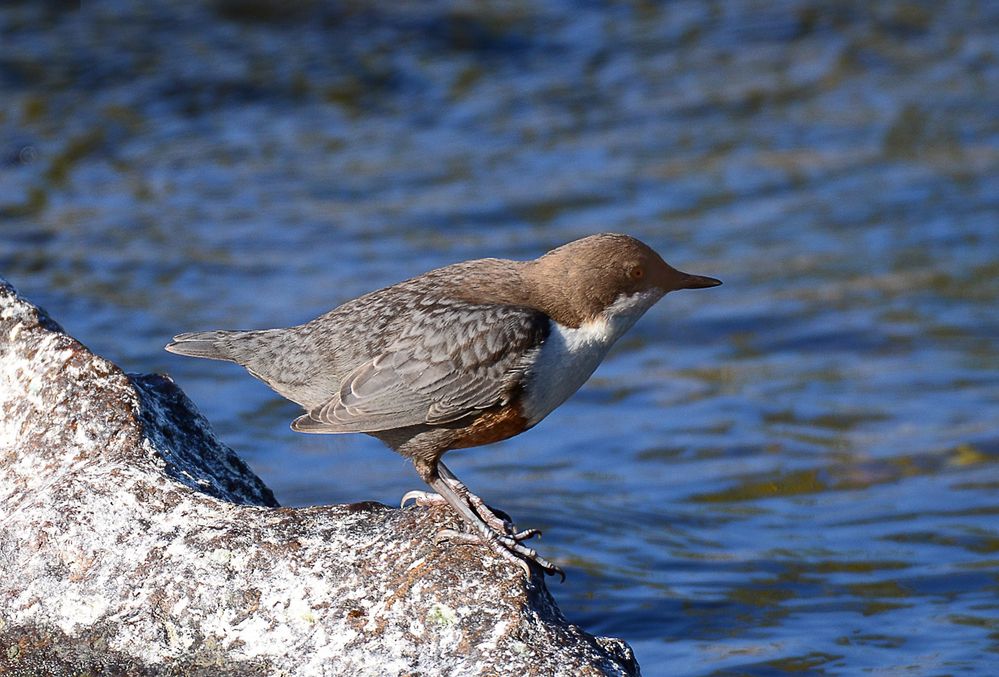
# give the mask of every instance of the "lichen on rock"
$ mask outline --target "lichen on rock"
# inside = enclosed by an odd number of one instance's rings
[[[218,441],[194,406],[167,376],[131,375],[88,350],[0,278],[0,571],[0,671],[18,674],[405,675],[631,675],[639,672],[630,648],[621,640],[593,637],[563,618],[540,576],[526,582],[521,571],[477,547],[437,547],[434,536],[443,526],[460,527],[446,507],[395,509],[373,502],[297,509],[279,507],[271,492],[232,451]]]

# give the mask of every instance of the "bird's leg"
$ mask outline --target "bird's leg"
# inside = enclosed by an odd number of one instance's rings
[[[440,475],[435,472],[432,476],[426,479],[429,485],[448,502],[464,521],[478,532],[478,537],[473,537],[477,541],[486,543],[498,554],[505,559],[521,567],[529,577],[531,573],[529,565],[524,561],[516,557],[505,544],[500,542],[501,535],[486,524]],[[464,534],[450,530],[443,530],[437,538],[449,538],[468,543],[470,534]]]
[[[512,538],[517,542],[541,535],[541,531],[537,529],[529,529],[518,531],[512,521],[498,515],[489,508],[482,499],[473,493],[444,465],[438,461],[438,472],[444,480],[448,482],[459,496],[494,530]],[[443,496],[437,493],[413,490],[403,495],[400,507],[404,507],[409,500],[413,500],[417,506],[425,506],[448,502]]]
[[[441,477],[450,483],[457,493],[462,496],[473,509],[493,530],[507,535],[519,542],[541,534],[539,529],[530,529],[519,531],[511,520],[501,517],[491,510],[480,497],[470,491],[442,462],[438,461],[438,471]]]
[[[536,563],[546,574],[559,574],[564,581],[564,572],[557,566],[538,555],[536,551],[522,544],[511,535],[491,527],[472,507],[466,498],[455,491],[450,482],[444,479],[439,472],[440,462],[433,464],[418,463],[417,467],[424,480],[451,505],[463,520],[477,532],[477,536],[449,530],[444,530],[438,534],[439,538],[468,542],[474,539],[487,545],[504,559],[519,566],[530,576],[529,562]]]

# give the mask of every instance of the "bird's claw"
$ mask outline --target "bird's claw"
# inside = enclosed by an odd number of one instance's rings
[[[525,540],[535,537],[542,538],[542,531],[535,528],[530,528],[511,534],[511,538],[519,542]]]
[[[400,508],[405,508],[408,501],[413,500],[415,506],[422,506],[435,504],[446,503],[446,499],[435,492],[429,492],[418,490],[411,490],[402,496],[400,506]]]
[[[542,557],[533,549],[523,545],[520,541],[525,538],[529,538],[539,533],[537,529],[530,529],[514,534],[504,534],[492,532],[477,534],[450,529],[443,529],[438,532],[435,539],[436,543],[449,542],[469,544],[484,544],[504,559],[521,567],[529,579],[531,575],[530,563],[536,564],[546,575],[559,575],[562,582],[565,582],[565,573],[561,568]]]
[[[480,498],[469,491],[461,483],[455,483],[455,487],[463,497],[467,499],[476,514],[495,531],[506,534],[519,541],[542,535],[541,531],[537,529],[528,529],[521,531],[516,531],[516,525],[510,520],[500,516],[485,504]],[[419,490],[411,490],[402,496],[399,508],[405,508],[407,503],[412,499],[415,506],[424,506],[447,503],[446,499],[438,493]]]
[[[438,475],[424,478],[436,492],[410,491],[402,499],[403,506],[412,498],[418,506],[446,502],[461,516],[467,527],[471,527],[472,531],[460,531],[453,529],[445,529],[438,532],[435,539],[438,544],[444,541],[471,544],[484,544],[503,559],[520,567],[528,577],[532,576],[531,564],[537,565],[546,575],[559,575],[563,583],[566,575],[561,568],[539,555],[536,551],[522,542],[542,534],[538,529],[519,530],[507,514],[494,512],[481,498],[474,494],[442,463],[437,463]]]

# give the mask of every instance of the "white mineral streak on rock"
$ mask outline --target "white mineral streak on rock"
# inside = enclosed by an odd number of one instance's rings
[[[0,573],[0,673],[28,674],[369,675],[636,675],[637,667],[623,641],[592,637],[565,621],[539,579],[526,584],[519,569],[491,557],[480,547],[436,547],[434,536],[442,526],[458,527],[447,508],[393,510],[375,503],[299,509],[278,509],[268,488],[228,449],[217,441],[203,418],[168,378],[130,375],[84,348],[0,279]]]

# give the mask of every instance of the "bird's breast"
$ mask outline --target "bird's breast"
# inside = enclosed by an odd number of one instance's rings
[[[618,335],[615,327],[601,317],[575,328],[564,326],[551,320],[551,329],[527,375],[522,403],[522,411],[530,426],[536,424],[567,399],[586,381],[603,359]]]

